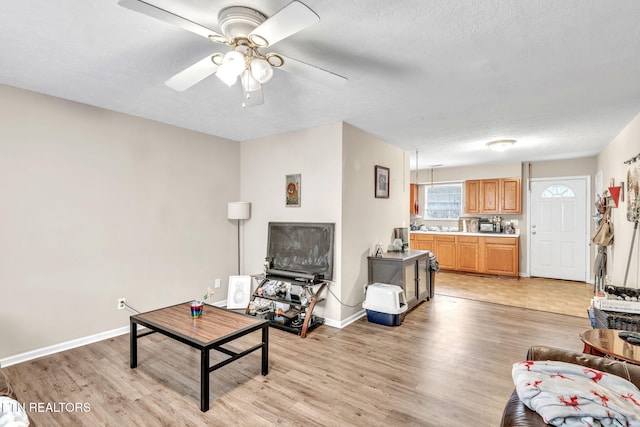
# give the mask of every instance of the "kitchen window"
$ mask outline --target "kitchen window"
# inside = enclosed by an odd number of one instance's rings
[[[435,184],[425,185],[425,201],[424,218],[430,220],[456,220],[462,215],[462,183],[448,183],[446,184]]]

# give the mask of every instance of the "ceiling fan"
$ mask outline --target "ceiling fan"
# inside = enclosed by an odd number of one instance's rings
[[[140,0],[119,0],[119,5],[132,10],[177,26],[214,41],[232,48],[227,53],[215,53],[204,58],[168,79],[164,84],[178,91],[184,91],[213,74],[229,86],[233,86],[239,79],[243,90],[243,107],[252,107],[263,103],[262,85],[271,79],[275,68],[299,75],[329,86],[334,86],[346,83],[346,78],[315,66],[272,52],[267,53],[263,50],[319,21],[318,15],[301,2],[293,1],[268,18],[262,13],[252,8],[244,6],[233,6],[222,9],[218,16],[219,33],[190,20]]]

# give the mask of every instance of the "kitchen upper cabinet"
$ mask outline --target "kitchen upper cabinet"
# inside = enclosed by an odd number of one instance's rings
[[[520,178],[502,178],[500,179],[470,180],[465,182],[465,213],[485,214],[521,214],[521,182]]]
[[[480,213],[499,213],[499,209],[501,204],[499,201],[500,195],[500,179],[492,179],[488,180],[480,180]]]
[[[469,180],[465,182],[465,211],[468,213],[480,213],[480,203],[479,199],[480,195],[480,180]]]
[[[521,214],[521,182],[520,178],[504,178],[500,180],[500,190],[501,194],[500,203],[500,212],[506,214]]]

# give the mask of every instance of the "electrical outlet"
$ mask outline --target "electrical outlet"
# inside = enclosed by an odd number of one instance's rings
[[[121,310],[126,308],[125,298],[118,298],[117,306],[118,310]]]
[[[220,288],[221,284],[221,282],[219,278],[218,278],[214,280],[216,281],[215,282],[214,287],[216,288]]]

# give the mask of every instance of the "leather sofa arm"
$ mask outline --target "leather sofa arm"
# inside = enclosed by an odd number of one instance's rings
[[[611,359],[558,348],[539,346],[532,346],[527,353],[527,360],[549,360],[567,362],[595,369],[622,377],[630,381],[637,386],[640,386],[640,366],[627,363]],[[504,409],[501,426],[506,427],[541,427],[547,425],[538,414],[527,407],[521,402],[515,390],[510,397]]]
[[[7,396],[13,399],[17,398],[16,397],[11,386],[8,378],[5,372],[1,370],[0,371],[0,396]]]
[[[640,366],[626,362],[604,357],[586,354],[579,352],[543,346],[534,346],[529,349],[527,356],[527,360],[549,360],[567,362],[595,369],[604,372],[613,374],[628,380],[640,388]]]

